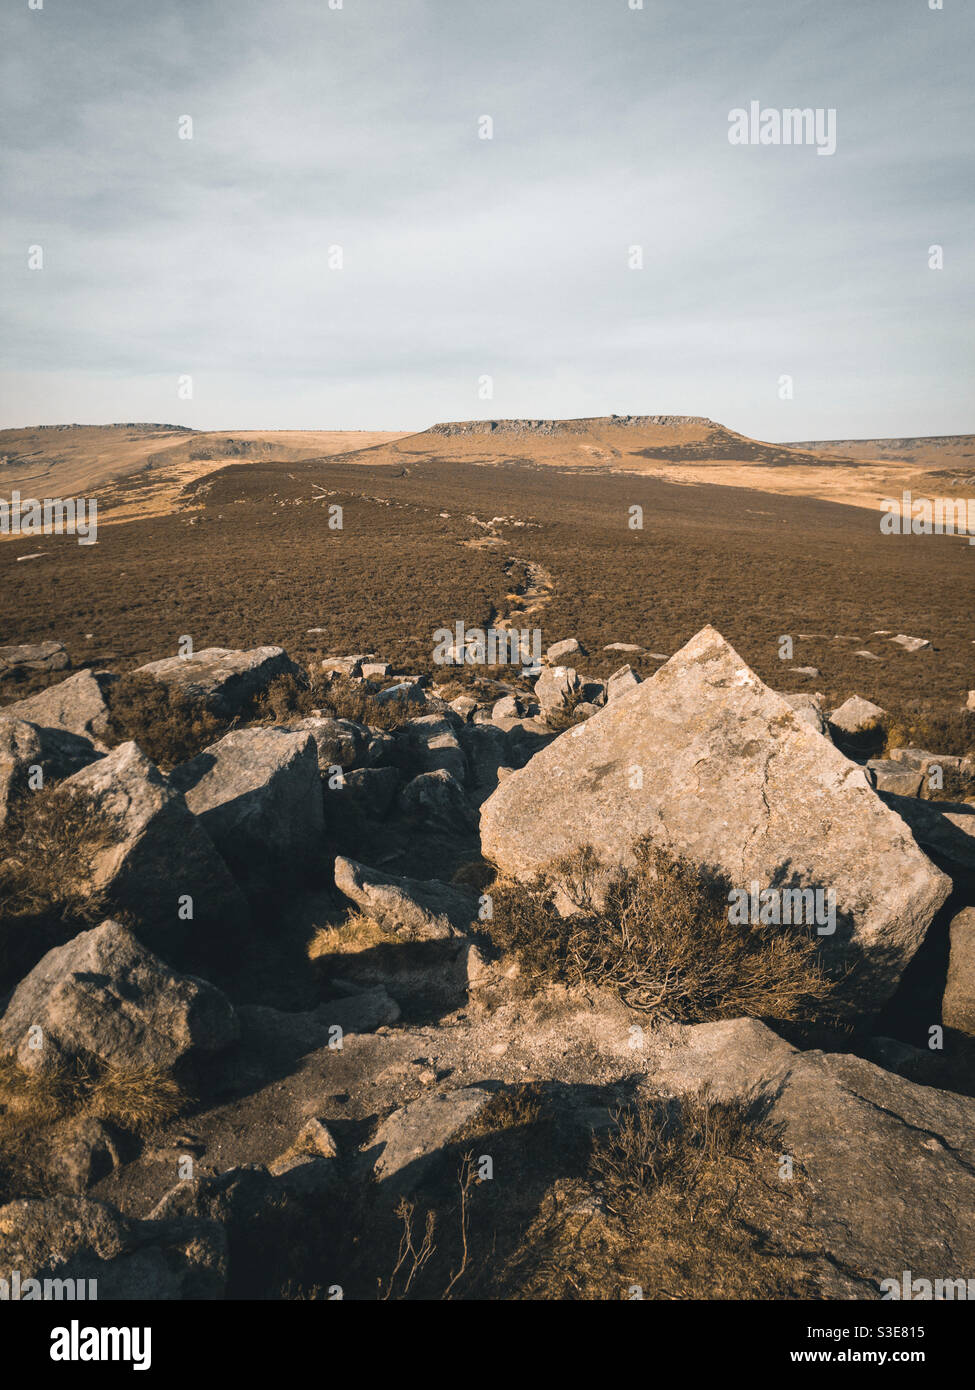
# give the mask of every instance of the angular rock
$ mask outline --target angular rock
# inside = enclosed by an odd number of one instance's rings
[[[335,882],[340,891],[382,926],[392,931],[403,931],[417,939],[437,939],[468,931],[477,912],[478,896],[472,890],[431,880],[422,880],[388,875],[344,857],[335,860]]]
[[[561,707],[580,689],[581,683],[578,673],[574,669],[558,666],[544,669],[534,686],[534,692],[543,713]]]
[[[694,1092],[706,1081],[715,1100],[754,1099],[760,1104],[778,1152],[791,1155],[802,1172],[809,1203],[808,1218],[829,1258],[862,1286],[862,1296],[878,1297],[882,1279],[899,1279],[906,1268],[916,1280],[967,1276],[975,1266],[975,1174],[970,1159],[975,1139],[975,1100],[907,1081],[856,1056],[796,1051],[756,1020],[737,1020],[699,1025],[682,1031],[680,1043],[665,1055],[651,1077],[653,1088],[679,1096]]]
[[[407,783],[399,795],[398,804],[404,813],[422,823],[450,834],[457,833],[470,833],[476,829],[477,817],[459,782],[446,770],[438,770],[420,774]]]
[[[882,730],[887,720],[887,712],[877,705],[858,696],[852,696],[830,714],[829,719],[832,730],[841,735],[863,735]]]
[[[0,827],[5,823],[8,810],[13,801],[34,789],[66,777],[97,760],[102,756],[89,740],[60,729],[42,728],[28,722],[0,714]],[[33,781],[39,776],[39,784]]]
[[[799,719],[785,701],[769,690],[713,628],[705,628],[658,672],[593,719],[566,731],[520,771],[506,778],[481,809],[482,852],[504,872],[524,881],[575,847],[591,846],[609,869],[632,862],[632,842],[645,835],[694,862],[720,870],[740,889],[757,879],[762,886],[834,889],[838,927],[835,937],[822,936],[823,947],[840,964],[867,958],[854,990],[863,1002],[879,1003],[891,993],[950,889],[950,882],[922,854],[904,825],[875,795],[863,771]]]
[[[55,641],[48,641],[40,643],[15,646],[0,646],[0,680],[19,671],[33,671],[37,672],[56,671],[69,668],[71,664],[70,659],[63,643]]]
[[[548,663],[554,665],[561,663],[567,657],[577,655],[586,655],[586,651],[576,638],[572,637],[555,643],[548,647],[545,654],[545,658]]]
[[[424,689],[417,681],[403,681],[378,692],[372,697],[380,704],[398,703],[422,705],[426,703],[428,698]]]
[[[25,720],[41,727],[65,730],[93,741],[98,748],[105,748],[99,741],[107,735],[109,728],[109,711],[102,690],[113,678],[83,670],[25,699],[3,707],[3,716]]]
[[[449,773],[461,783],[467,780],[467,763],[465,755],[452,725],[448,720],[435,714],[410,720],[407,735],[418,764],[423,772],[443,770]]]
[[[603,650],[607,652],[639,653],[645,649],[637,644],[617,642],[604,646]]]
[[[237,876],[250,882],[272,879],[283,867],[296,870],[320,851],[325,833],[317,748],[312,734],[275,728],[248,728],[231,732],[170,774],[170,784],[185,795],[186,803]]]
[[[883,793],[883,800],[906,822],[918,844],[929,853],[940,857],[961,868],[975,870],[975,805],[965,802],[938,802]]]
[[[319,770],[324,773],[337,766],[349,771],[366,760],[370,734],[368,728],[348,719],[340,718],[308,717],[289,727],[296,732],[307,732],[312,735],[316,746]]]
[[[351,810],[353,814],[369,820],[380,820],[385,817],[393,803],[402,780],[400,771],[394,767],[359,768],[340,775],[341,783],[334,786],[326,783],[324,805],[326,818],[330,826],[334,826],[336,818],[342,818]]]
[[[363,662],[361,669],[361,675],[365,680],[376,679],[380,680],[388,678],[392,672],[392,668],[390,664],[385,662]]]
[[[930,647],[930,640],[908,636],[903,634],[899,634],[890,638],[891,642],[899,645],[909,652],[916,652]]]
[[[948,972],[942,1006],[942,1020],[945,1026],[975,1037],[975,907],[966,907],[952,919],[950,930],[950,951]]]
[[[202,824],[189,810],[182,794],[171,786],[133,741],[116,746],[108,755],[63,781],[62,788],[82,797],[109,821],[115,842],[94,856],[89,889],[103,897],[110,910],[132,913],[149,944],[163,943],[185,927],[178,917],[181,896],[189,895],[193,901],[194,921],[210,919],[247,919],[246,903]]]
[[[477,1086],[423,1097],[395,1111],[380,1123],[371,1141],[363,1150],[373,1162],[373,1172],[380,1183],[395,1179],[395,1187],[406,1190],[419,1182],[437,1153],[486,1106],[492,1094]]]
[[[238,1038],[238,1022],[229,1000],[209,983],[173,971],[121,925],[109,919],[47,953],[14,992],[0,1022],[0,1046],[29,1071],[50,1072],[76,1061],[95,1061],[122,1069],[157,1068],[168,1071],[185,1061],[221,1051]]]
[[[919,772],[921,776],[921,789],[918,795],[931,800],[946,800],[941,794],[946,776],[957,780],[963,789],[970,788],[975,792],[975,758],[956,755],[939,754],[913,748],[894,748],[889,751],[889,759]]]
[[[920,797],[923,776],[920,770],[906,763],[889,759],[871,759],[866,762],[865,769],[872,785],[879,791],[893,793],[901,796]]]
[[[284,676],[300,676],[300,670],[283,649],[275,646],[264,646],[244,651],[209,647],[186,657],[171,657],[139,667],[136,674],[148,676],[172,688],[188,701],[199,701],[214,714],[230,717],[240,714],[254,697],[264,693],[275,679]]]
[[[606,684],[606,699],[609,704],[641,683],[641,677],[627,664],[622,667],[610,676]]]
[[[224,1296],[228,1269],[226,1236],[217,1221],[186,1220],[141,1220],[125,1217],[110,1206],[80,1196],[17,1200],[0,1208],[0,1270],[18,1272],[22,1291],[27,1279],[66,1281],[74,1280],[74,1296],[100,1301],[215,1300]],[[49,1297],[71,1298],[65,1282],[51,1286]],[[83,1280],[83,1290],[79,1296],[78,1283]]]

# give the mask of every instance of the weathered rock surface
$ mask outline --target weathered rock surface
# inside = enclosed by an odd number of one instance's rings
[[[420,774],[407,783],[400,793],[399,804],[404,813],[422,823],[445,832],[468,834],[476,829],[476,816],[460,784],[452,774],[442,769]]]
[[[942,1009],[942,1019],[946,1026],[975,1037],[975,907],[967,907],[953,918],[950,928],[950,948],[949,965]]]
[[[41,727],[62,729],[93,741],[97,747],[105,747],[99,741],[107,735],[109,726],[109,710],[103,694],[103,687],[114,678],[96,675],[87,670],[83,670],[25,699],[3,707],[3,716],[25,720]]]
[[[14,1201],[0,1208],[0,1269],[19,1272],[22,1291],[25,1279],[86,1281],[82,1297],[90,1299],[88,1280],[95,1280],[97,1301],[220,1299],[224,1294],[227,1275],[227,1251],[225,1234],[218,1222],[182,1219],[165,1221],[141,1220],[125,1217],[106,1204],[81,1197],[56,1197]]]
[[[69,668],[71,664],[70,659],[63,643],[55,641],[48,641],[39,643],[14,646],[0,646],[0,679],[9,676],[19,671],[56,671]]]
[[[929,801],[885,793],[882,800],[906,822],[918,844],[926,851],[944,858],[952,864],[966,869],[975,870],[975,804]]]
[[[829,715],[829,723],[835,734],[854,736],[882,731],[887,718],[887,712],[881,707],[858,696],[852,696]]]
[[[49,1072],[77,1059],[94,1060],[124,1069],[159,1068],[168,1071],[185,1060],[221,1051],[238,1037],[238,1022],[228,999],[209,983],[173,971],[118,923],[108,920],[47,953],[15,990],[0,1022],[0,1044],[27,1070]]]
[[[890,638],[891,642],[899,645],[909,652],[913,653],[930,647],[930,640],[899,634]]]
[[[907,764],[891,759],[870,759],[865,764],[865,769],[872,785],[880,792],[889,792],[901,796],[916,797],[920,795],[923,777],[922,771]]]
[[[408,728],[408,737],[421,771],[426,772],[441,770],[448,772],[460,783],[466,782],[468,769],[465,755],[453,726],[449,720],[432,713],[410,721]]]
[[[381,820],[390,809],[402,780],[400,772],[394,767],[366,767],[339,774],[341,782],[331,776],[325,786],[325,813],[330,826],[345,817],[349,811],[368,820]]]
[[[706,1079],[716,1099],[756,1099],[762,1106],[781,1153],[791,1155],[806,1175],[813,1220],[822,1243],[841,1270],[864,1285],[863,1296],[877,1296],[880,1281],[910,1269],[914,1278],[966,1277],[975,1265],[975,1172],[971,1160],[975,1138],[975,1100],[909,1082],[853,1055],[797,1052],[758,1021],[737,1020],[689,1027],[648,1079],[653,1088],[679,1095],[695,1091]]]
[[[349,770],[359,765],[366,759],[369,740],[369,729],[350,720],[318,717],[309,717],[289,727],[296,732],[307,732],[312,735],[316,746],[319,770],[324,773],[337,766]]]
[[[641,683],[638,674],[627,664],[611,675],[606,684],[606,701],[610,703]]]
[[[798,718],[819,733],[828,736],[829,731],[827,719],[820,698],[816,695],[804,692],[779,692],[782,698],[793,710]]]
[[[434,880],[422,880],[388,875],[344,857],[335,860],[335,882],[340,891],[382,926],[392,931],[403,931],[418,939],[437,939],[468,930],[477,912],[477,896],[473,891]]]
[[[891,993],[950,889],[949,880],[921,853],[904,825],[874,794],[863,771],[799,719],[787,703],[764,685],[713,627],[704,629],[651,678],[585,723],[566,731],[521,770],[506,778],[481,809],[482,851],[506,873],[525,880],[567,851],[589,844],[609,867],[632,862],[632,843],[644,834],[701,865],[715,866],[740,888],[757,879],[764,886],[832,889],[836,892],[837,937],[823,938],[824,946],[839,962],[869,957],[870,970],[861,972],[857,990],[864,1001],[880,1002]]]
[[[193,900],[194,920],[247,918],[246,903],[201,822],[189,810],[182,794],[170,785],[134,742],[127,742],[113,749],[108,755],[65,780],[62,787],[83,798],[109,821],[116,842],[98,853],[92,864],[90,890],[101,894],[110,910],[131,912],[140,926],[140,932],[153,944],[163,942],[182,925],[177,917],[181,898],[188,894]]]
[[[245,651],[220,648],[207,648],[186,657],[175,656],[147,664],[137,669],[137,674],[148,676],[175,689],[184,699],[201,702],[214,713],[228,718],[240,714],[254,697],[264,692],[276,678],[287,675],[298,676],[300,670],[281,647],[265,646]]]
[[[317,747],[312,733],[272,728],[249,728],[231,732],[170,774],[170,784],[185,795],[186,803],[237,876],[250,882],[271,877],[283,867],[297,871],[322,848],[324,822]]]
[[[554,665],[564,661],[567,657],[577,655],[586,655],[585,650],[576,638],[571,637],[552,644],[546,649],[545,658],[547,662]]]
[[[490,1099],[490,1091],[476,1087],[469,1087],[420,1098],[396,1111],[380,1123],[370,1143],[363,1150],[373,1162],[373,1172],[380,1182],[396,1179],[397,1186],[408,1188],[420,1180],[429,1162],[448,1141],[480,1112]]]
[[[577,672],[571,667],[556,666],[544,669],[535,684],[534,692],[543,713],[561,707],[580,689],[581,681]]]
[[[42,728],[23,720],[0,715],[0,827],[4,824],[9,806],[14,798],[21,796],[30,789],[34,768],[40,773],[40,785],[47,786],[52,782],[68,776],[102,757],[89,740],[60,729]]]

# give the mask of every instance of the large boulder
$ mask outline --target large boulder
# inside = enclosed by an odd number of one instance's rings
[[[264,646],[244,651],[220,648],[207,648],[186,657],[174,656],[138,667],[136,674],[144,675],[173,688],[187,700],[198,701],[215,714],[230,717],[240,714],[255,696],[262,694],[278,676],[300,676],[300,670],[281,647]]]
[[[696,1094],[706,1082],[714,1100],[754,1102],[774,1138],[775,1154],[791,1157],[796,1167],[791,1181],[804,1184],[809,1223],[833,1263],[861,1285],[861,1296],[877,1297],[881,1280],[900,1280],[905,1269],[916,1279],[967,1277],[975,1266],[975,1171],[970,1160],[975,1140],[975,1100],[913,1083],[856,1056],[815,1051],[799,1052],[754,1019],[704,1024],[682,1030],[679,1044],[663,1054],[648,1081],[654,1091],[681,1095]],[[784,1180],[780,1166],[772,1180]]]
[[[841,742],[844,736],[849,739],[854,739],[877,735],[882,741],[883,733],[888,718],[887,713],[883,708],[858,696],[852,696],[829,715],[829,722],[834,734]]]
[[[506,778],[481,809],[482,851],[505,873],[525,881],[570,850],[590,845],[609,870],[632,863],[633,841],[645,836],[702,866],[721,871],[737,889],[749,885],[835,891],[837,932],[820,940],[837,963],[863,966],[849,987],[874,1004],[890,996],[951,886],[919,849],[904,823],[881,802],[859,768],[799,718],[784,700],[764,685],[716,630],[703,629],[655,675],[581,725],[566,731],[521,770]]]
[[[27,1070],[49,1073],[74,1062],[95,1062],[127,1070],[154,1068],[169,1071],[184,1061],[219,1052],[238,1038],[238,1021],[229,1000],[214,986],[201,980],[175,972],[118,923],[108,920],[48,952],[17,987],[0,1021],[0,1046]]]
[[[419,774],[407,783],[399,794],[399,806],[406,815],[420,824],[447,834],[470,834],[476,830],[477,817],[460,784],[452,774],[442,769]]]
[[[192,899],[193,922],[247,917],[247,907],[225,864],[199,820],[189,810],[184,799],[132,741],[115,747],[108,755],[63,781],[62,788],[85,799],[108,823],[114,841],[94,856],[88,890],[100,896],[110,910],[132,913],[147,941],[162,948],[183,926],[179,913],[187,896]]]
[[[70,659],[63,643],[56,641],[47,641],[39,643],[14,646],[0,646],[0,679],[10,675],[26,671],[39,672],[50,672],[69,668],[71,664]]]
[[[322,796],[317,747],[312,734],[269,727],[235,730],[171,772],[169,783],[185,795],[187,807],[195,814],[223,857],[239,877],[251,882],[275,875],[283,866],[295,872],[321,849],[324,832]]]
[[[431,880],[424,880],[388,875],[344,857],[337,857],[335,863],[335,880],[337,888],[366,914],[390,931],[404,931],[419,939],[436,939],[467,931],[477,913],[477,895],[471,890]]]
[[[224,1296],[228,1269],[226,1236],[218,1221],[193,1219],[143,1220],[126,1217],[108,1205],[80,1196],[17,1200],[0,1207],[0,1269],[7,1280],[17,1271],[18,1297],[95,1301],[215,1300]]]
[[[929,854],[960,868],[975,871],[975,804],[968,802],[946,802],[928,801],[885,792],[882,798],[908,825],[917,843]]]
[[[35,771],[41,775],[38,785],[43,786],[68,776],[102,757],[89,739],[59,729],[39,727],[26,721],[0,715],[0,826],[4,825],[10,803],[30,789]]]
[[[105,747],[100,742],[109,732],[109,710],[103,694],[104,687],[115,677],[83,670],[25,699],[3,707],[2,715],[28,721],[42,727],[62,729],[91,740],[99,747]]]

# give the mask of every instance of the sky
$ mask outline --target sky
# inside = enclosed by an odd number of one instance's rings
[[[87,0],[4,0],[0,18],[0,426],[152,420],[209,429],[421,429],[437,420],[630,414],[701,414],[753,436],[774,441],[974,433],[975,181],[975,5],[955,0],[769,0],[551,0]],[[729,114],[755,101],[764,109],[835,109],[836,153],[821,156],[814,145],[731,144]],[[930,268],[931,246],[942,246],[943,269]]]

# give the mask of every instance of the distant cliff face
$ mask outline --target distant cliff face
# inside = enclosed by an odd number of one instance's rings
[[[498,420],[475,420],[437,423],[426,432],[446,436],[493,434],[517,436],[534,435],[548,436],[589,433],[593,428],[657,426],[712,425],[712,421],[704,417],[691,416],[649,415],[614,415],[607,417],[594,417],[565,420],[504,419]]]

